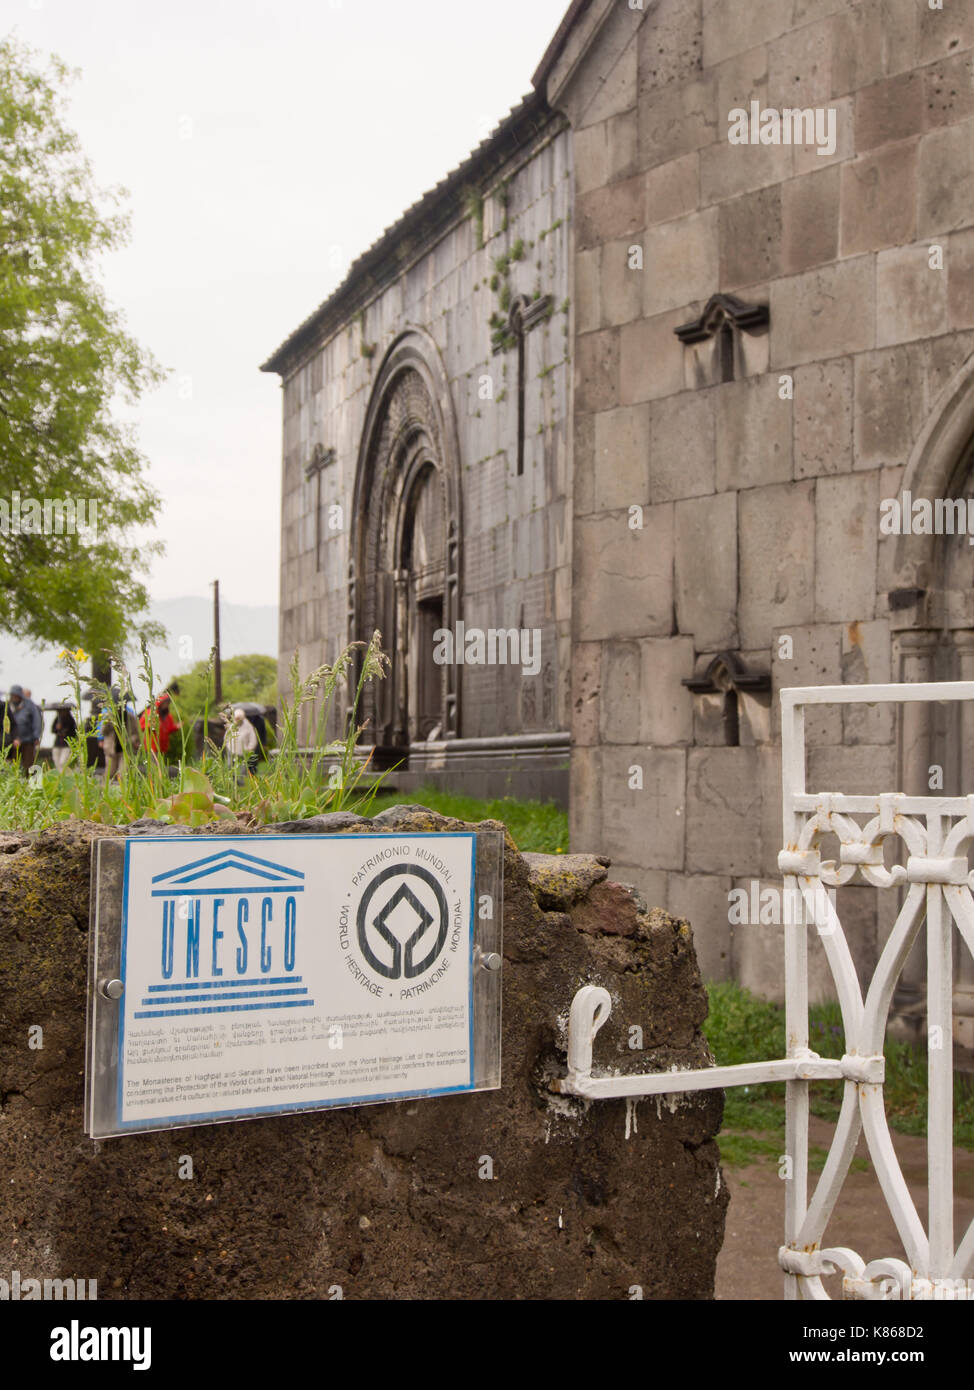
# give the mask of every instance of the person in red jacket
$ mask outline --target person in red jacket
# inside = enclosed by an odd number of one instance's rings
[[[161,752],[164,756],[168,751],[172,733],[180,727],[171,713],[171,700],[168,692],[164,692],[156,699],[156,710],[158,718],[156,729],[151,726],[148,708],[144,711],[140,718],[139,725],[142,732],[142,743],[151,753]]]

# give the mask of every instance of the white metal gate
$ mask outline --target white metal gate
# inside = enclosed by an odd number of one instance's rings
[[[787,1058],[685,1072],[593,1077],[592,1042],[612,1010],[608,991],[596,985],[579,989],[570,1010],[567,1078],[554,1084],[561,1091],[589,1099],[669,1094],[774,1081],[786,1081],[786,1152],[792,1162],[785,1183],[785,1241],[778,1253],[786,1298],[828,1299],[821,1276],[841,1273],[844,1298],[970,1298],[974,1272],[974,1222],[955,1247],[953,1181],[952,953],[955,924],[968,951],[974,953],[974,878],[967,860],[974,836],[974,796],[943,798],[886,793],[859,796],[805,791],[804,707],[808,705],[974,700],[974,682],[797,688],[781,690],[784,847],[777,858],[787,891],[800,894],[806,908],[804,920],[784,925]],[[884,1109],[884,1038],[894,986],[926,921],[928,1060],[928,1230],[922,1225],[893,1148]],[[899,1258],[865,1258],[847,1247],[821,1245],[827,1226],[862,1132],[909,1263]],[[878,889],[905,889],[903,902],[864,998],[843,928],[827,891],[858,878]],[[817,927],[836,987],[844,1025],[845,1049],[842,1059],[823,1059],[809,1048],[807,922]],[[844,1097],[831,1150],[810,1201],[808,1194],[809,1083],[820,1078],[844,1078]],[[883,844],[895,836],[903,843],[907,864],[885,867]],[[821,860],[819,842],[830,833],[840,841],[839,862]]]

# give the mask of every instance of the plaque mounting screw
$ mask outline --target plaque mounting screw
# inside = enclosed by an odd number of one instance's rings
[[[113,1000],[117,1000],[122,996],[124,989],[124,983],[120,980],[116,978],[102,982],[102,992],[105,997]]]
[[[500,971],[502,964],[502,957],[496,952],[484,953],[481,959],[481,964],[484,969],[493,972]]]

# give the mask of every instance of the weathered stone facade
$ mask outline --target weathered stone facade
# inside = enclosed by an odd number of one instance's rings
[[[637,8],[618,0],[577,0],[535,79],[572,125],[576,192],[574,457],[575,559],[572,832],[575,847],[598,845],[652,900],[692,919],[704,975],[734,977],[774,995],[783,982],[780,926],[728,922],[728,893],[736,886],[779,884],[780,774],[777,692],[783,686],[967,677],[974,647],[970,548],[965,537],[896,537],[880,533],[881,500],[900,496],[961,497],[970,492],[969,454],[974,428],[974,12],[965,4],[934,9],[924,0],[663,0]],[[943,765],[946,791],[970,790],[974,733],[930,722],[918,706],[920,727],[898,731],[890,710],[826,710],[810,722],[809,788],[825,791],[927,790],[929,765]],[[820,154],[814,144],[731,144],[730,112],[762,107],[835,110],[835,152]],[[860,964],[871,964],[887,927],[870,888],[841,890],[840,903]],[[813,988],[827,988],[822,958]]]
[[[282,676],[296,649],[305,672],[378,628],[393,659],[391,677],[366,696],[369,730],[386,762],[409,761],[396,785],[409,788],[449,766],[451,783],[478,794],[526,793],[568,797],[572,524],[569,397],[571,344],[571,141],[564,122],[536,96],[524,103],[468,162],[445,180],[356,263],[343,287],[282,347],[267,366],[283,376],[284,436],[281,637]],[[528,658],[505,647],[505,664],[433,663],[436,631],[529,632]]]
[[[728,920],[731,890],[781,884],[776,861],[781,835],[778,691],[784,686],[953,678],[974,673],[974,560],[965,536],[885,535],[879,527],[886,498],[967,498],[974,424],[974,21],[969,5],[895,0],[574,0],[537,73],[532,111],[569,124],[557,137],[557,207],[536,216],[526,196],[522,235],[537,241],[548,219],[571,218],[571,231],[538,286],[571,299],[573,382],[556,385],[556,481],[536,490],[542,517],[501,520],[490,453],[502,448],[510,491],[513,414],[470,412],[470,384],[487,361],[483,277],[489,269],[469,219],[431,254],[423,285],[451,285],[410,302],[407,276],[377,300],[365,337],[386,346],[413,316],[441,339],[456,397],[464,527],[486,517],[499,549],[464,547],[459,609],[485,624],[517,621],[504,579],[554,592],[554,629],[544,616],[557,690],[552,718],[527,724],[509,671],[464,673],[461,734],[570,728],[572,847],[604,850],[652,901],[693,919],[703,972],[781,994],[781,926]],[[287,378],[283,649],[299,640],[314,661],[324,630],[334,642],[348,611],[340,589],[343,542],[337,542],[327,620],[316,618],[327,593],[309,561],[311,510],[300,467],[316,439],[334,435],[347,498],[372,374],[346,331],[328,340],[322,397],[295,341],[276,362]],[[974,730],[917,706],[899,726],[890,710],[823,710],[810,723],[809,786],[820,789],[925,791],[937,765],[948,793],[974,784]],[[869,887],[839,893],[857,961],[869,966],[890,923]],[[731,143],[732,112],[808,110],[813,123],[789,126],[796,143]],[[898,1001],[901,1017],[923,1001],[920,977],[912,967]],[[466,315],[472,336],[459,354],[443,328]],[[314,399],[328,400],[335,427],[314,423]],[[813,994],[829,988],[822,957],[813,959]],[[559,540],[552,557],[548,497]],[[974,1015],[974,979],[961,979]],[[568,411],[571,441],[558,433]]]

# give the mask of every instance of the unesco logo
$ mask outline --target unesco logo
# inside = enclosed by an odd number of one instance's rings
[[[446,941],[449,924],[448,905],[441,886],[433,874],[417,866],[397,865],[385,869],[371,882],[360,900],[356,919],[358,943],[366,962],[380,975],[389,980],[416,979],[435,964]]]

